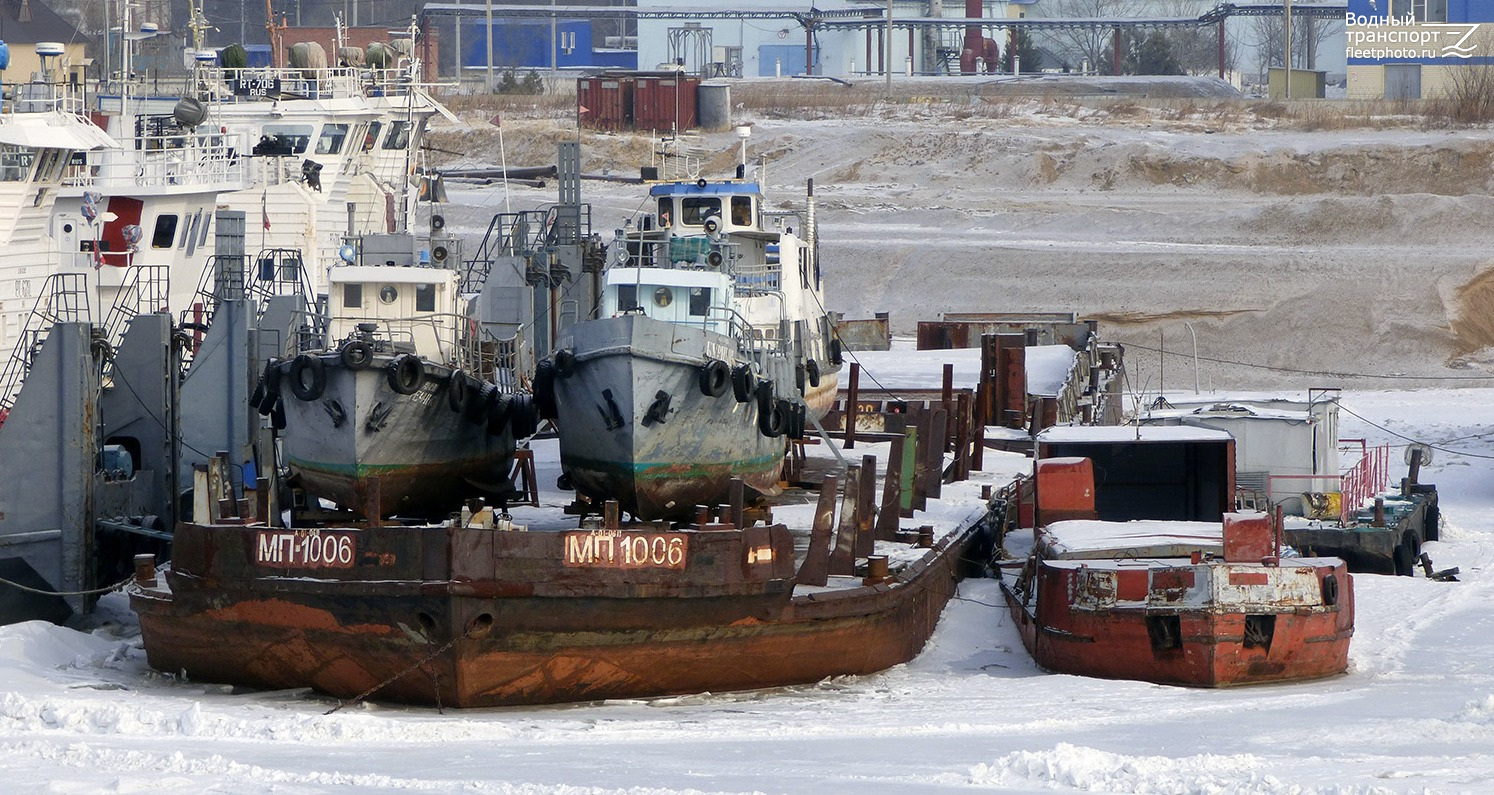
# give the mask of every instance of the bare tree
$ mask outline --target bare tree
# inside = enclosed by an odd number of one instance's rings
[[[1343,19],[1318,19],[1293,14],[1292,69],[1316,69],[1317,51],[1322,43],[1342,31]],[[1283,15],[1253,17],[1250,25],[1252,44],[1257,50],[1257,69],[1263,81],[1269,67],[1283,65],[1283,53],[1285,45],[1285,28]]]
[[[1112,31],[1104,28],[1078,28],[1045,31],[1042,35],[1053,52],[1078,67],[1081,61],[1087,59],[1092,69],[1097,67],[1102,61],[1109,57],[1113,47]],[[1122,16],[1127,4],[1122,0],[1058,0],[1050,5],[1040,4],[1039,9],[1046,5],[1047,15],[1053,18],[1101,18]]]

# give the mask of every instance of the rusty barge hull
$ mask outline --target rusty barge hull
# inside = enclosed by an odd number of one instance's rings
[[[670,562],[671,550],[682,550],[677,568],[610,568],[566,565],[584,550],[587,533],[532,533],[433,528],[330,529],[308,538],[351,566],[300,571],[256,566],[265,533],[291,533],[259,527],[183,525],[178,531],[174,570],[156,587],[132,587],[150,665],[196,679],[274,689],[306,687],[343,699],[369,694],[375,700],[467,707],[537,704],[762,688],[814,682],[829,676],[872,673],[912,659],[928,640],[961,572],[962,556],[976,535],[974,527],[951,534],[889,582],[794,594],[791,537],[783,526],[678,532],[614,531],[613,548],[645,549],[648,560]]]
[[[1354,618],[1353,583],[1343,561],[1324,558],[1282,562],[1281,566],[1175,562],[1116,570],[1115,590],[1097,595],[1092,583],[1106,562],[1085,561],[1101,568],[1075,565],[1075,561],[1041,561],[1024,573],[1016,566],[1002,567],[1002,590],[1026,648],[1040,667],[1055,673],[1201,687],[1218,687],[1325,678],[1346,672]],[[1183,594],[1212,584],[1245,583],[1271,591],[1280,588],[1282,579],[1294,579],[1320,595],[1316,605],[1299,603],[1313,600],[1247,598],[1236,601],[1217,597],[1186,605]],[[1026,591],[1019,585],[1025,577],[1036,580]]]

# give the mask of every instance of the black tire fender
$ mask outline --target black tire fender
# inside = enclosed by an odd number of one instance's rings
[[[708,359],[699,369],[699,383],[700,391],[706,396],[714,398],[722,396],[731,384],[732,378],[731,369],[726,362],[716,359]]]
[[[407,354],[402,354],[389,363],[386,369],[386,379],[389,386],[394,392],[403,395],[411,395],[420,389],[425,380],[425,369],[423,361],[417,355]]]
[[[472,395],[472,385],[465,373],[459,369],[454,369],[450,374],[447,380],[447,401],[450,409],[459,414],[463,414]]]
[[[775,399],[772,394],[772,387],[771,382],[763,382],[759,385],[758,414],[758,428],[763,435],[769,438],[776,438],[783,435],[787,429],[787,418],[784,408],[786,401]]]
[[[532,386],[534,405],[540,419],[554,419],[558,413],[554,389],[556,374],[554,362],[547,359],[537,363]]]
[[[491,400],[491,393],[496,391],[496,386],[482,381],[469,396],[463,415],[468,422],[475,425],[486,423],[488,419],[488,407]]]
[[[509,424],[515,439],[524,439],[532,436],[537,432],[539,416],[535,399],[531,395],[524,393],[517,393],[510,396],[509,401]]]
[[[373,356],[373,347],[369,342],[362,340],[354,340],[345,344],[340,351],[340,359],[343,365],[349,369],[355,370],[364,369],[371,364]]]
[[[1321,589],[1322,601],[1325,606],[1333,606],[1337,604],[1339,595],[1339,585],[1335,574],[1330,573],[1324,576],[1321,581]]]
[[[553,359],[555,374],[561,378],[567,378],[574,372],[575,364],[575,354],[573,350],[569,349],[561,349],[554,352]]]
[[[487,433],[496,436],[502,435],[508,424],[510,417],[510,396],[506,394],[500,389],[495,388],[488,393],[487,408]]]
[[[813,359],[808,359],[805,364],[805,370],[809,386],[816,387],[820,386],[821,376],[821,372],[817,361]]]
[[[752,371],[750,364],[742,363],[732,370],[732,386],[735,399],[740,403],[746,403],[752,399],[757,387],[756,377]]]
[[[319,399],[325,391],[326,383],[325,363],[317,356],[304,353],[297,356],[291,363],[289,373],[291,392],[300,400],[309,402]]]

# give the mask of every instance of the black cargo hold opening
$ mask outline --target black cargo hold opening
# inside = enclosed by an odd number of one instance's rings
[[[1219,522],[1224,512],[1233,510],[1234,482],[1234,440],[1229,438],[1211,439],[1110,441],[1106,440],[1085,440],[1039,441],[1039,457],[1086,457],[1093,462],[1096,490],[1095,501],[1099,520],[1126,521],[1141,519]]]

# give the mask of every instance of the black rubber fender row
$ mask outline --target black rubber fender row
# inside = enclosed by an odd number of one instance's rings
[[[725,361],[708,358],[699,369],[699,389],[705,396],[714,398],[722,396],[732,384],[732,372],[730,367]]]

